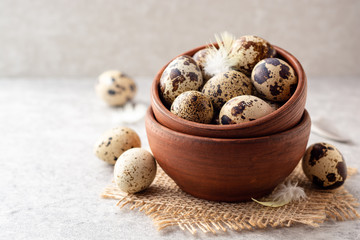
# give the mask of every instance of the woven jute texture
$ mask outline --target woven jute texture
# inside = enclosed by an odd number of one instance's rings
[[[299,186],[303,187],[307,195],[307,199],[276,208],[266,207],[253,202],[232,203],[216,202],[208,201],[196,198],[182,191],[166,174],[159,166],[156,178],[150,188],[140,193],[134,194],[127,194],[120,191],[113,183],[106,188],[101,197],[119,200],[117,204],[121,208],[128,205],[132,210],[137,209],[142,212],[151,217],[155,225],[159,230],[172,226],[177,226],[183,230],[187,230],[194,234],[198,230],[215,233],[218,231],[252,229],[271,227],[279,227],[290,226],[294,224],[304,224],[317,227],[325,221],[331,219],[340,221],[360,218],[360,216],[355,208],[359,205],[358,201],[343,187],[333,190],[321,190],[314,188],[303,173],[299,165],[285,181],[298,182]],[[354,174],[356,169],[348,168],[348,175]]]

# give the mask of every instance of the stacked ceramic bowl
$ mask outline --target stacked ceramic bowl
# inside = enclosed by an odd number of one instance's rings
[[[298,79],[298,83],[296,89],[290,98],[281,107],[269,114],[256,120],[237,124],[223,125],[205,124],[188,121],[171,113],[161,100],[159,89],[160,78],[167,65],[162,68],[154,79],[151,90],[151,106],[148,110],[146,117],[146,130],[151,149],[157,161],[164,171],[186,192],[194,196],[205,199],[219,201],[244,201],[253,198],[258,198],[268,194],[292,172],[304,154],[309,137],[311,121],[309,115],[305,109],[307,82],[305,74],[301,65],[295,57],[281,48],[274,46],[278,58],[285,60],[294,70]],[[202,46],[179,55],[193,56],[198,51],[208,46]]]

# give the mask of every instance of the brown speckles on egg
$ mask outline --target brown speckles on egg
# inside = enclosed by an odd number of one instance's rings
[[[197,82],[198,80],[198,75],[197,74],[193,72],[189,72],[189,74],[188,72],[186,76],[190,78],[190,81],[194,81]]]
[[[303,158],[302,163],[303,170],[306,176],[317,186],[321,188],[328,189],[333,189],[341,186],[344,182],[347,176],[347,170],[346,166],[345,161],[341,153],[332,145],[325,143],[317,143],[308,147],[305,153]]]
[[[136,147],[141,147],[141,142],[139,137],[134,130],[126,127],[118,127],[110,130],[103,134],[99,139],[97,144],[95,144],[94,152],[97,157],[102,160],[110,164],[115,164],[118,158],[122,153],[131,148]]]
[[[173,80],[181,76],[181,73],[179,69],[175,68],[173,69],[171,69],[170,72],[170,79]]]
[[[167,66],[162,75],[160,79],[160,94],[163,101],[165,105],[169,107],[178,95],[184,92],[191,90],[199,90],[203,84],[203,78],[200,69],[195,61],[190,57],[185,55],[176,58]]]
[[[269,86],[269,89],[271,94],[274,98],[274,100],[276,100],[278,95],[282,93],[283,91],[283,86],[279,85],[278,86],[278,82],[273,83],[275,84]]]
[[[256,74],[254,74],[253,81],[257,82],[256,83],[261,85],[262,84],[267,81],[270,77],[270,73],[268,69],[267,69],[265,65],[260,65],[256,70]]]
[[[235,105],[231,110],[231,115],[233,116],[237,116],[238,114],[242,114],[245,108],[245,106],[248,104],[244,101],[241,101]]]
[[[327,146],[324,144],[320,143],[312,145],[312,148],[310,152],[310,156],[308,162],[311,166],[314,166],[318,160],[326,155],[327,151]]]
[[[344,161],[340,162],[338,162],[336,166],[337,172],[344,180],[347,178],[347,169],[346,165]]]
[[[244,74],[240,72],[232,70],[232,71],[221,73],[216,75],[207,82],[203,87],[202,92],[211,99],[213,105],[216,110],[220,110],[224,103],[232,98],[241,95],[248,95],[252,93],[252,87],[251,80]]]
[[[213,118],[214,110],[211,102],[209,98],[200,92],[196,91],[188,91],[179,95],[174,101],[171,107],[171,112],[180,117],[187,120],[195,122],[204,123],[210,123]]]
[[[281,70],[279,71],[279,75],[281,78],[282,79],[289,79],[287,78],[291,77],[290,67],[288,65],[282,64],[281,64],[280,68]]]
[[[155,160],[151,153],[143,149],[139,148],[134,148],[127,151],[121,155],[115,166],[114,170],[114,174],[115,182],[119,188],[121,190],[128,193],[134,193],[142,191],[149,187],[153,181],[155,177],[157,168]]]
[[[114,90],[110,89],[109,91],[108,89],[108,94],[111,95],[115,95],[116,93]]]
[[[274,58],[267,58],[257,63],[252,72],[251,77],[252,82],[256,90],[263,96],[268,100],[282,102],[288,100],[295,91],[297,84],[297,78],[294,71],[290,65],[284,61],[280,59]]]
[[[257,97],[249,95],[244,95],[235,97],[226,102],[222,108],[219,115],[219,119],[220,123],[224,125],[229,124],[233,124],[240,123],[248,121],[252,121],[262,117],[274,111],[274,109],[267,103],[261,99]]]
[[[267,63],[273,65],[273,66],[277,66],[281,64],[280,59],[276,58],[268,58],[266,61]]]
[[[336,181],[336,177],[335,173],[328,173],[326,176],[326,177],[329,182],[333,182]]]
[[[222,115],[219,120],[220,124],[225,125],[229,124],[233,124],[233,121],[226,115]]]
[[[132,99],[136,93],[136,86],[133,80],[127,76],[116,70],[108,71],[102,73],[99,77],[98,82],[95,88],[97,95],[103,99],[107,103],[112,106],[121,106]]]
[[[248,36],[243,36],[236,40],[233,45],[232,49],[239,54],[240,58],[239,64],[235,68],[240,71],[249,76],[250,76],[252,70],[256,64],[256,63],[265,58],[273,57],[276,53],[275,49],[271,45],[271,44],[264,39],[256,36],[246,35]]]

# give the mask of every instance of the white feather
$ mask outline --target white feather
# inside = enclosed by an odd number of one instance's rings
[[[273,193],[271,197],[272,197],[273,201],[286,202],[296,201],[301,200],[306,198],[306,195],[303,188],[298,186],[296,181],[294,184],[289,181],[287,183],[283,183],[279,185],[275,191]]]
[[[114,110],[113,122],[117,124],[122,123],[120,124],[129,123],[135,123],[140,121],[145,116],[146,112],[148,106],[146,104],[139,102],[135,103],[131,102],[127,102],[124,106],[117,108],[115,112]]]
[[[298,186],[296,181],[294,184],[289,181],[288,182],[278,185],[271,195],[265,200],[267,201],[259,201],[255,199],[252,199],[256,202],[262,205],[272,207],[278,207],[283,206],[293,201],[299,201],[307,198],[303,188]]]
[[[236,39],[233,35],[227,32],[224,32],[219,36],[215,34],[215,38],[217,43],[219,47],[217,48],[212,44],[208,49],[208,53],[205,59],[204,69],[207,74],[212,76],[220,73],[232,70],[238,63],[241,57],[237,53],[237,49],[234,49],[234,43]]]

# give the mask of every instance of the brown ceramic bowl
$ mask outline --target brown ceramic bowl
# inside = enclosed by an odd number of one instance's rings
[[[162,73],[168,64],[166,65],[159,71],[154,80],[151,89],[151,104],[157,121],[163,125],[178,132],[199,136],[221,138],[243,138],[269,135],[289,129],[296,125],[300,120],[303,114],[305,106],[307,91],[307,78],[301,65],[295,57],[286,51],[278,47],[274,46],[277,52],[277,57],[284,59],[292,66],[296,73],[298,78],[298,85],[292,97],[282,106],[274,112],[256,120],[239,124],[229,125],[223,125],[205,124],[193,122],[183,119],[170,112],[164,105],[161,100],[159,94],[159,84]],[[192,56],[198,51],[206,47],[205,45],[186,52],[180,55],[187,55]]]
[[[252,197],[259,198],[269,193],[291,173],[304,154],[309,137],[311,121],[308,112],[304,111],[302,118],[296,126],[286,131],[263,137],[240,139],[209,138],[190,135],[174,131],[162,125],[156,120],[150,106],[147,112],[145,120],[146,130],[150,147],[157,161],[162,168],[178,185],[181,189],[193,196],[209,200],[234,202],[248,200]]]

